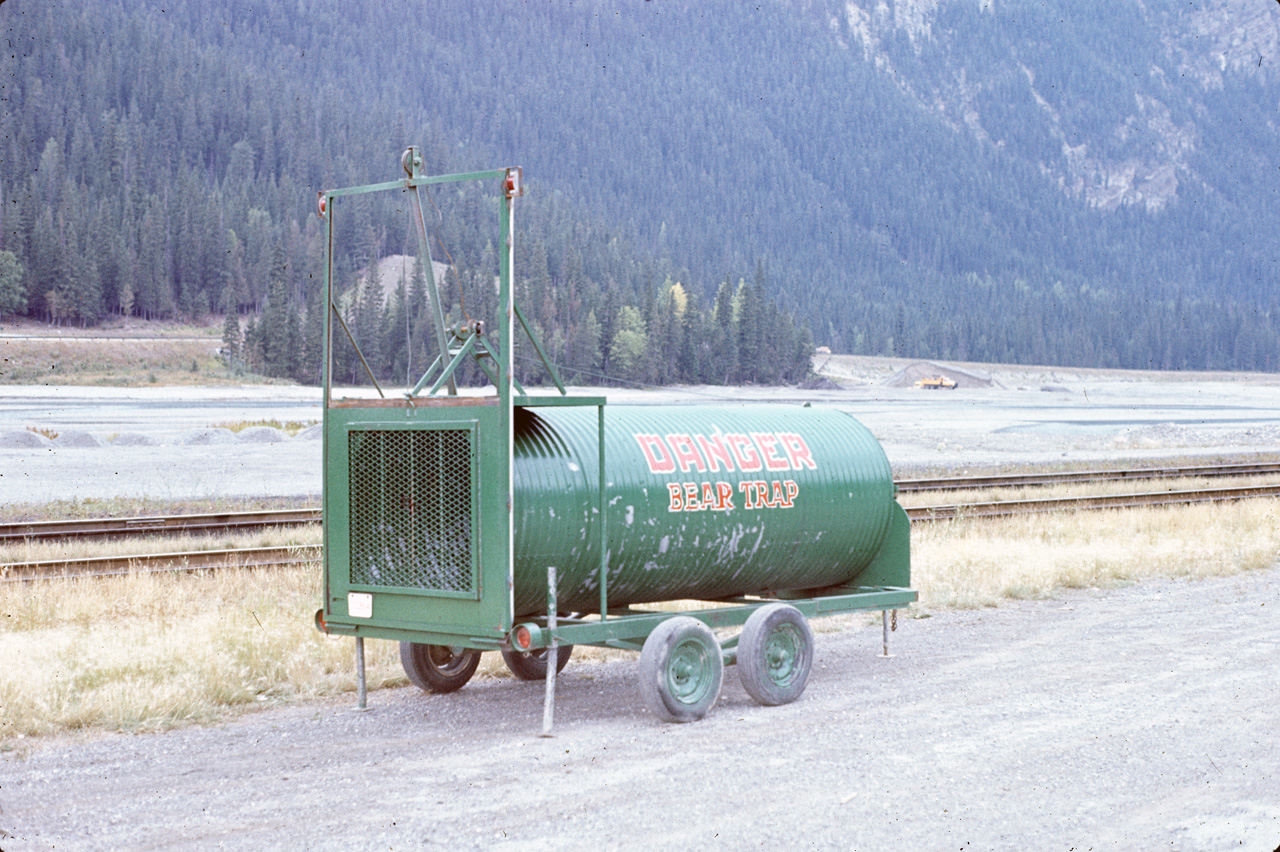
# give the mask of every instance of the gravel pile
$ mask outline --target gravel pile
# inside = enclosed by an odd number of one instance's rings
[[[183,433],[176,443],[189,446],[206,445],[217,445],[232,444],[236,442],[235,433],[225,428],[210,427],[189,430]]]
[[[161,443],[150,436],[143,433],[133,432],[125,432],[117,435],[111,440],[111,444],[117,446],[157,446]]]
[[[249,443],[276,443],[288,440],[288,435],[282,430],[267,426],[257,426],[244,429],[237,434],[238,441]]]
[[[81,448],[95,448],[104,446],[104,441],[91,433],[83,430],[68,430],[59,433],[54,443],[60,448],[68,447]]]
[[[29,449],[52,448],[55,444],[48,438],[35,432],[24,430],[10,430],[0,431],[0,449]]]

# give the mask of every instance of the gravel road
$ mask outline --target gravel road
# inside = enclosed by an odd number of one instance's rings
[[[308,703],[267,710],[218,726],[151,735],[56,739],[0,762],[0,849],[6,850],[354,850],[798,849],[803,850],[1274,850],[1280,843],[1280,620],[1280,569],[1200,582],[1153,581],[1114,590],[1072,592],[1052,599],[901,621],[890,659],[879,658],[880,629],[865,616],[846,619],[843,631],[818,633],[816,665],[805,695],[795,704],[769,709],[751,703],[730,668],[719,704],[708,718],[690,725],[663,725],[641,710],[634,688],[635,660],[568,667],[562,677],[555,738],[539,738],[541,687],[508,680],[477,681],[454,695],[428,697],[412,688],[374,692],[369,713],[354,712],[349,702]]]

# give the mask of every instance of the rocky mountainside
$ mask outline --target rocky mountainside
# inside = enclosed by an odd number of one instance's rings
[[[1255,0],[1214,0],[1177,4],[1128,0],[1116,3],[1059,4],[1047,12],[1044,5],[993,0],[799,0],[810,15],[821,16],[840,45],[872,62],[883,76],[955,130],[1030,160],[1065,193],[1104,210],[1135,203],[1156,212],[1177,198],[1179,187],[1189,182],[1213,190],[1211,179],[1195,167],[1194,155],[1201,146],[1205,123],[1216,119],[1214,103],[1228,85],[1260,81],[1275,97],[1280,76],[1280,7]],[[1275,110],[1255,116],[1274,137],[1277,127]],[[1063,67],[1036,73],[1056,60],[1071,61],[1071,75]],[[1006,110],[1011,103],[1023,106],[1012,116]],[[1042,145],[1019,144],[1030,138]]]

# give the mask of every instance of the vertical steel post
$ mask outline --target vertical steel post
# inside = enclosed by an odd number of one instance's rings
[[[362,711],[367,709],[367,699],[366,676],[364,646],[364,640],[362,636],[356,636],[355,640],[357,685],[357,704],[356,709]]]
[[[440,353],[441,363],[447,363],[450,357],[448,349],[448,336],[446,331],[440,291],[434,272],[434,266],[425,224],[425,218],[418,187],[412,188],[419,246],[419,258],[424,266],[424,271],[431,300],[437,343]],[[450,376],[447,383],[449,395],[457,395],[456,381]]]
[[[888,610],[882,610],[882,638],[883,652],[881,656],[887,658],[891,656],[890,649],[890,616]]]
[[[557,614],[556,567],[548,566],[548,628],[551,638],[550,644],[546,651],[547,671],[545,685],[543,723],[541,737],[552,737],[555,692],[558,663]]]
[[[521,188],[513,184],[513,169],[508,169],[503,179],[503,200],[500,206],[500,238],[503,242],[500,257],[499,282],[499,340],[497,392],[499,399],[501,429],[503,434],[505,472],[494,471],[491,475],[502,478],[506,497],[505,544],[506,585],[508,597],[506,630],[510,628],[510,619],[514,609],[514,423],[513,370],[514,336],[512,271],[514,267],[514,199]]]
[[[607,550],[607,495],[605,467],[605,439],[604,406],[598,406],[598,494],[600,541],[600,558],[599,577],[600,599],[600,618],[602,622],[607,620],[608,603],[607,584],[608,555]]]

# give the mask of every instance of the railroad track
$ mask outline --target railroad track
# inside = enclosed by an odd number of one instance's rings
[[[314,562],[322,558],[322,548],[318,544],[264,548],[194,551],[128,556],[97,557],[0,565],[0,582],[29,581],[74,576],[113,576],[118,574],[277,567]],[[1109,495],[910,507],[907,513],[913,524],[961,519],[1001,517],[1037,513],[1110,509],[1144,506],[1182,505],[1280,496],[1280,484]]]
[[[320,523],[322,513],[318,506],[294,509],[212,513],[116,519],[108,518],[56,521],[0,523],[0,544],[13,541],[126,536],[147,534],[224,533],[272,527]],[[896,482],[900,492],[963,490],[1000,487],[1047,486],[1076,483],[1197,477],[1215,478],[1253,475],[1280,474],[1280,462],[1260,462],[1217,465],[1202,465],[1065,472],[903,479]]]
[[[1198,465],[1064,472],[1017,474],[1004,474],[985,476],[903,479],[896,482],[900,492],[913,492],[939,490],[962,490],[997,487],[1046,486],[1077,483],[1198,477],[1214,478],[1272,474],[1280,473],[1280,462],[1260,462],[1216,465]]]
[[[12,541],[54,539],[108,537],[161,533],[165,534],[210,532],[219,533],[242,531],[271,527],[318,523],[321,519],[321,510],[317,506],[298,509],[250,511],[133,518],[108,518],[31,522],[0,523],[0,543]]]

